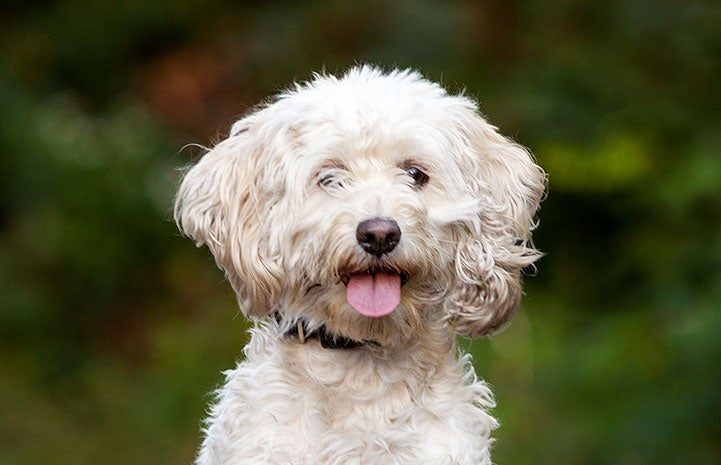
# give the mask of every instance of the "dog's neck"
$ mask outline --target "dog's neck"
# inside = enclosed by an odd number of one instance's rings
[[[338,334],[329,331],[324,324],[316,329],[310,329],[306,321],[302,319],[295,320],[288,326],[288,330],[282,336],[296,338],[302,343],[311,340],[317,339],[322,347],[326,349],[352,349],[368,345],[374,345],[377,343],[370,341],[360,341],[348,338]],[[285,326],[285,322],[279,313],[275,313],[275,318],[281,327]]]

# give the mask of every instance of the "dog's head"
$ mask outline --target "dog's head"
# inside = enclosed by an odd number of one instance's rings
[[[491,333],[503,325],[518,308],[521,294],[521,271],[540,257],[531,244],[534,216],[544,191],[545,175],[525,149],[503,137],[479,115],[476,105],[468,97],[448,95],[444,89],[411,71],[385,73],[373,68],[360,66],[340,78],[322,75],[279,96],[272,102],[234,124],[229,137],[217,145],[186,173],[177,197],[175,215],[180,228],[198,244],[208,246],[237,293],[241,310],[249,317],[265,316],[274,311],[330,326],[348,336],[359,339],[378,338],[422,320],[451,324],[457,332],[475,337]]]

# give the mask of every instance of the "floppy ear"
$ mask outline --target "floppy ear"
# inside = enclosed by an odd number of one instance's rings
[[[545,190],[546,176],[542,169],[535,164],[530,153],[522,147],[505,138],[474,111],[468,110],[457,129],[462,133],[463,147],[457,153],[459,166],[463,174],[470,194],[478,203],[478,216],[458,226],[455,268],[456,282],[448,303],[451,322],[459,333],[474,337],[484,336],[497,331],[511,318],[519,307],[522,291],[522,271],[533,264],[541,255],[532,245],[531,233],[535,226],[534,216]]]
[[[270,211],[280,198],[283,190],[273,181],[281,167],[271,160],[272,148],[240,121],[234,126],[230,137],[216,146],[185,174],[176,198],[174,216],[180,230],[195,241],[197,246],[208,246],[215,258],[217,264],[225,273],[237,295],[241,311],[248,317],[267,316],[277,302],[280,294],[282,272],[279,261],[274,256],[269,243],[267,226],[270,219]],[[275,171],[273,176],[268,174],[269,169]]]

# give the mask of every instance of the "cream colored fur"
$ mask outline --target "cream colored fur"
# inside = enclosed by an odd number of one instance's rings
[[[475,102],[464,96],[453,96],[413,71],[384,72],[367,66],[350,69],[344,76],[315,75],[234,124],[229,137],[218,144],[187,172],[177,195],[175,215],[180,228],[200,246],[208,246],[236,292],[242,313],[257,321],[243,361],[229,372],[208,419],[197,465],[282,464],[490,464],[491,432],[497,423],[486,411],[495,405],[487,385],[476,378],[467,356],[456,354],[454,335],[483,336],[498,330],[517,310],[521,295],[521,270],[540,256],[530,244],[535,214],[544,191],[545,175],[525,149],[502,136],[479,115]],[[407,276],[398,309],[383,318],[366,318],[348,306],[344,281],[350,273],[372,267],[395,270]],[[395,250],[379,258],[363,251],[355,237],[359,222],[374,217],[395,219],[403,235]],[[313,338],[305,342],[285,332],[301,317],[311,329],[324,325],[327,330],[352,340],[373,342],[351,349],[325,349]],[[428,176],[427,184],[415,187],[406,169],[419,166]]]

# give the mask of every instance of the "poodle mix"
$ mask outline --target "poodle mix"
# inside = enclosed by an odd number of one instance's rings
[[[200,246],[208,246],[236,293],[242,313],[256,322],[242,362],[228,373],[205,425],[205,438],[197,459],[197,465],[226,464],[479,464],[490,465],[491,431],[498,425],[488,412],[495,404],[488,386],[475,375],[468,356],[456,353],[455,341],[457,333],[474,338],[494,333],[508,321],[519,306],[522,274],[540,255],[530,244],[535,214],[545,188],[545,175],[525,149],[504,137],[480,116],[475,102],[463,95],[452,95],[413,71],[383,72],[367,65],[349,70],[344,76],[315,75],[311,81],[297,85],[234,124],[230,134],[186,173],[177,197],[174,215],[181,230]]]

